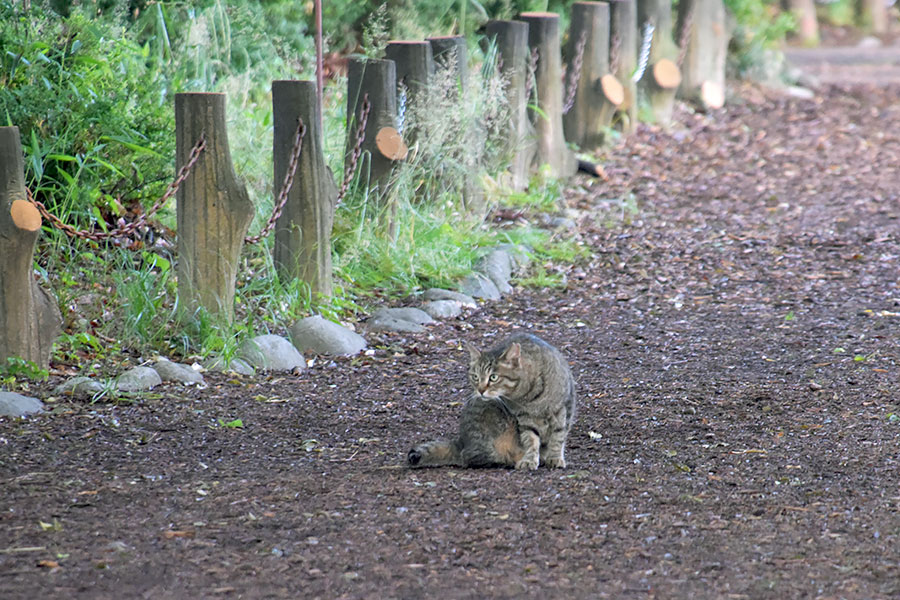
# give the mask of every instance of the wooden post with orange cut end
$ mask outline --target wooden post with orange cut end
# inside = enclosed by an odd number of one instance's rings
[[[347,102],[347,137],[346,158],[350,157],[357,142],[357,132],[360,122],[361,109],[367,96],[370,107],[366,120],[361,155],[356,168],[361,177],[368,178],[368,187],[378,189],[378,195],[383,198],[387,196],[389,179],[395,161],[381,152],[377,144],[377,134],[386,127],[395,127],[397,112],[397,90],[396,67],[394,61],[382,59],[352,58],[349,64],[347,83],[348,87]]]
[[[611,122],[614,107],[604,92],[601,79],[609,74],[609,5],[604,2],[575,2],[571,9],[571,23],[565,52],[568,62],[567,85],[577,85],[569,111],[563,117],[566,140],[586,150],[596,149],[604,142],[604,132]],[[577,83],[572,80],[579,58],[580,64]]]
[[[62,320],[56,301],[34,278],[34,250],[41,226],[41,217],[36,207],[26,200],[23,155],[18,127],[0,127],[0,365],[5,365],[7,359],[13,357],[33,362],[41,368],[48,368],[53,343],[61,331]]]
[[[425,41],[389,41],[385,49],[386,58],[395,62],[398,92],[398,111],[403,113],[402,117],[398,112],[398,126],[402,129],[400,133],[409,145],[414,145],[418,133],[416,123],[421,112],[426,109],[423,104],[426,100],[426,95],[434,73],[434,65],[432,45]]]
[[[505,92],[509,113],[508,128],[505,136],[506,144],[504,149],[511,158],[509,168],[512,188],[517,191],[526,190],[531,172],[531,166],[536,150],[534,129],[528,117],[526,92],[528,73],[528,24],[520,21],[496,20],[488,23],[486,27],[486,38],[496,40],[498,55],[498,69],[508,83]]]
[[[680,51],[685,54],[682,66],[682,82],[678,92],[679,96],[707,110],[720,108],[724,105],[725,93],[725,71],[729,36],[723,0],[680,0],[678,8],[678,16],[675,32],[675,38],[685,40],[687,46]]]
[[[226,123],[225,93],[177,93],[175,98],[176,152],[176,170],[187,164],[193,146],[203,135],[207,144],[177,193],[178,266],[178,293],[182,319],[195,320],[199,311],[204,311],[215,320],[230,324],[233,318],[236,277],[241,249],[255,210],[244,185],[235,175],[228,142]]]
[[[552,13],[532,12],[520,14],[519,19],[529,24],[529,47],[538,54],[534,85],[537,96],[537,110],[531,111],[531,118],[537,134],[537,150],[536,161],[539,166],[543,164],[549,165],[551,174],[557,177],[569,177],[577,171],[577,164],[574,154],[567,148],[562,119],[563,101],[563,89],[560,44],[559,15]]]
[[[638,34],[637,12],[634,0],[611,0],[610,5],[610,52],[612,67],[612,73],[623,87],[624,101],[618,106],[620,115],[622,132],[626,134],[633,132],[637,125],[637,87],[632,78],[638,63],[638,47],[640,42]]]
[[[638,28],[643,32],[648,24],[653,28],[647,68],[639,81],[639,87],[645,96],[654,121],[664,127],[671,123],[676,91],[681,82],[681,72],[677,64],[678,48],[672,37],[673,20],[671,0],[637,0],[638,18]]]

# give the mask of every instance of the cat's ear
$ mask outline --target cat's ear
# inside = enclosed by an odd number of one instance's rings
[[[509,346],[504,353],[502,359],[513,368],[519,368],[519,361],[521,354],[521,347],[519,343],[513,341]]]
[[[466,344],[466,348],[468,349],[470,356],[470,361],[473,363],[479,360],[482,354],[480,350],[477,349],[474,345],[470,344]]]

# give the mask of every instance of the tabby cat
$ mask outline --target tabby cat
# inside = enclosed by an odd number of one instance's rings
[[[550,467],[565,468],[564,450],[566,438],[575,416],[575,392],[574,379],[562,354],[548,343],[531,334],[515,334],[490,350],[482,351],[470,346],[469,379],[475,392],[462,411],[457,439],[451,441],[437,440],[418,445],[408,452],[408,464],[413,467],[450,465],[463,466],[513,466],[517,469],[537,469],[540,462]]]

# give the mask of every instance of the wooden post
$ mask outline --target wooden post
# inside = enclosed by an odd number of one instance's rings
[[[638,83],[646,96],[653,118],[658,123],[667,127],[671,122],[676,91],[681,82],[681,72],[677,65],[678,49],[672,37],[672,0],[637,0],[638,26],[642,32],[648,23],[653,27],[652,40],[647,68]]]
[[[681,49],[684,54],[684,61],[682,65],[682,83],[678,95],[707,109],[721,108],[724,103],[725,81],[725,69],[729,36],[727,29],[725,8],[722,0],[683,0],[679,3],[676,30],[678,38],[686,40],[686,47]]]
[[[858,21],[862,27],[866,30],[876,34],[886,33],[888,29],[888,12],[885,0],[857,0],[857,9],[859,17]]]
[[[377,188],[380,196],[384,197],[394,161],[380,152],[375,141],[379,132],[385,128],[394,128],[396,124],[397,107],[396,102],[396,67],[394,61],[382,59],[352,58],[349,63],[348,74],[347,114],[347,138],[346,157],[349,158],[357,141],[356,136],[363,99],[367,94],[370,105],[362,146],[363,154],[356,169],[365,176],[367,167],[369,188]]]
[[[299,118],[307,126],[294,180],[283,211],[276,223],[273,258],[276,268],[284,280],[299,279],[307,283],[313,293],[323,296],[332,295],[332,275],[331,236],[337,193],[333,175],[326,165],[324,155],[321,122],[321,108],[318,102],[315,82],[284,80],[272,82],[274,132],[273,141],[274,175],[276,200],[288,169]]]
[[[624,88],[624,100],[619,107],[622,118],[622,132],[628,134],[635,130],[637,123],[637,87],[632,77],[637,67],[639,41],[636,6],[634,0],[611,0],[610,5],[610,61],[612,68],[612,73],[618,80]]]
[[[440,36],[426,38],[432,48],[435,67],[449,69],[457,73],[462,91],[466,90],[468,85],[468,56],[465,38],[461,36]]]
[[[506,96],[509,109],[509,118],[506,149],[511,157],[510,165],[511,185],[514,190],[523,191],[528,185],[531,166],[536,150],[534,129],[528,117],[527,107],[526,86],[528,76],[528,24],[520,21],[496,20],[488,23],[486,30],[487,36],[496,38],[500,71],[507,80]]]
[[[796,19],[797,25],[797,29],[794,35],[804,46],[814,46],[819,44],[819,35],[815,2],[814,0],[782,0],[782,5],[784,9],[790,11]]]
[[[571,11],[571,23],[567,48],[569,74],[566,79],[567,85],[571,85],[572,69],[581,49],[581,69],[572,106],[563,118],[566,139],[584,149],[598,148],[603,142],[605,128],[609,126],[613,112],[610,101],[603,92],[601,78],[609,74],[609,5],[604,2],[574,2]]]
[[[177,93],[175,99],[176,139],[176,169],[187,163],[192,147],[204,135],[206,147],[179,190],[177,197],[178,264],[177,269],[179,302],[184,316],[191,318],[200,309],[230,324],[233,318],[236,273],[243,241],[254,214],[254,208],[243,184],[235,175],[229,149],[225,117],[225,95],[221,93]]]
[[[48,368],[53,343],[61,331],[62,319],[55,301],[48,292],[38,285],[33,276],[34,249],[41,227],[41,217],[34,205],[26,200],[23,159],[19,130],[15,127],[0,127],[0,365],[5,365],[7,357],[16,357],[33,362],[41,368]]]
[[[385,49],[386,58],[393,60],[396,66],[396,75],[398,90],[398,121],[402,118],[403,122],[398,122],[398,130],[401,138],[408,140],[407,145],[415,144],[416,131],[415,124],[410,122],[410,115],[415,114],[415,110],[409,110],[424,101],[424,96],[434,73],[434,64],[431,44],[424,41],[390,41]]]
[[[537,50],[538,56],[535,77],[535,86],[538,110],[532,111],[531,117],[537,133],[537,163],[550,165],[551,173],[558,177],[569,177],[577,171],[577,163],[573,154],[567,147],[562,124],[563,94],[560,46],[559,17],[556,13],[534,13],[522,13],[519,18],[529,24],[529,47]]]

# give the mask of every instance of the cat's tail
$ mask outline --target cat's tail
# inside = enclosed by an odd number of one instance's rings
[[[408,466],[412,468],[440,466],[464,466],[464,462],[457,441],[435,440],[420,444],[414,447],[408,452],[407,459]]]

